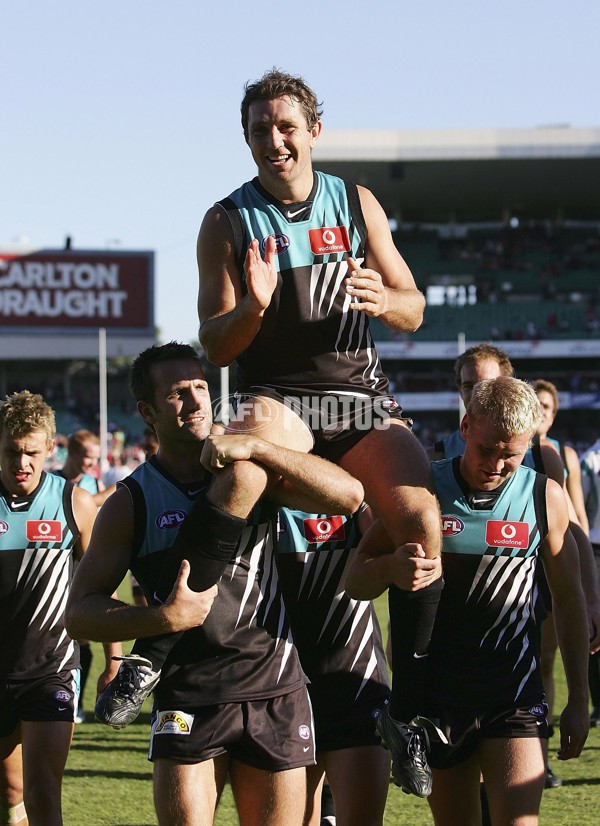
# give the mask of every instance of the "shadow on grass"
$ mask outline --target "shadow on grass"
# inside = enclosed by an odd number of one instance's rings
[[[79,778],[100,777],[105,777],[111,780],[129,780],[152,781],[152,771],[140,772],[118,770],[78,769],[71,769],[67,768],[64,773],[65,777]]]
[[[562,787],[566,787],[587,786],[596,786],[600,785],[600,777],[595,778],[585,778],[567,779],[563,779]]]

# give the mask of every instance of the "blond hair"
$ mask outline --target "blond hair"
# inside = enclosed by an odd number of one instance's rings
[[[496,378],[484,380],[475,385],[467,410],[469,416],[476,419],[484,418],[492,423],[504,436],[509,438],[527,433],[531,438],[537,431],[542,419],[541,406],[533,388],[525,382],[508,376],[500,376]]]
[[[27,390],[23,390],[7,396],[5,400],[0,406],[0,434],[5,430],[13,436],[18,437],[24,437],[35,431],[45,432],[48,448],[56,436],[56,425],[54,411],[39,394],[34,394]]]

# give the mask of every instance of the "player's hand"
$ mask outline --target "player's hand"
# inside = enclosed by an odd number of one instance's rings
[[[251,460],[253,456],[253,445],[255,441],[255,437],[244,434],[210,434],[204,442],[201,457],[201,463],[210,473],[223,468],[228,464],[238,461]]]
[[[361,311],[372,317],[377,317],[385,313],[388,309],[388,294],[380,274],[374,270],[360,267],[352,257],[347,258],[349,276],[345,279],[346,291],[351,297],[350,309]]]
[[[589,715],[587,702],[575,704],[568,702],[560,717],[560,747],[557,753],[558,760],[568,760],[579,756],[585,744],[589,731]]]
[[[272,235],[266,239],[264,260],[261,254],[258,240],[253,239],[247,251],[244,266],[248,295],[262,313],[269,305],[277,284],[277,270],[275,264],[275,241]]]
[[[588,617],[588,623],[590,639],[590,654],[596,654],[600,649],[600,605],[595,603],[592,605],[588,605],[588,609],[587,613]]]
[[[407,543],[398,547],[393,553],[391,563],[393,567],[393,584],[402,590],[409,591],[417,591],[429,586],[442,575],[441,557],[426,558],[423,548],[419,543]]]
[[[202,592],[192,591],[188,586],[188,582],[190,570],[190,564],[188,560],[183,560],[173,589],[162,609],[169,628],[169,632],[174,633],[196,627],[201,626],[210,612],[214,601],[218,593],[218,587],[214,585]]]
[[[111,660],[106,665],[105,669],[101,672],[97,679],[96,690],[97,696],[101,694],[109,684],[116,676],[120,666],[120,662],[115,660]]]

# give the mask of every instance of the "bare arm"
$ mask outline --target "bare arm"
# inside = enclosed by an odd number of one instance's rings
[[[80,532],[80,537],[76,546],[78,557],[80,561],[77,567],[77,571],[82,563],[82,557],[88,550],[98,510],[93,496],[83,489],[77,487],[73,488],[73,509],[75,520]],[[115,675],[118,667],[111,658],[122,654],[122,647],[120,642],[111,641],[103,643],[105,666],[98,679],[98,685],[101,690]],[[72,638],[88,639],[87,635],[83,634],[75,635],[71,634]],[[73,584],[72,582],[70,594],[72,593]]]
[[[594,552],[587,533],[581,526],[572,501],[565,484],[564,468],[561,456],[552,445],[542,445],[542,460],[545,471],[549,477],[562,487],[566,499],[570,523],[569,527],[577,545],[581,575],[581,582],[585,598],[587,611],[590,643],[590,649],[592,653],[600,649],[600,586]]]
[[[340,467],[316,455],[288,449],[251,435],[241,434],[211,434],[206,440],[202,455],[202,464],[214,474],[231,462],[249,460],[257,463],[281,477],[267,491],[269,498],[279,505],[296,508],[312,513],[352,514],[359,508],[364,498],[364,491],[361,483]]]
[[[561,742],[558,754],[559,759],[570,759],[579,755],[585,743],[589,728],[588,705],[588,635],[585,602],[581,586],[577,547],[569,528],[568,510],[562,489],[553,480],[549,480],[546,493],[549,528],[542,550],[542,560],[553,600],[553,613],[557,636],[566,675],[568,694],[567,704],[561,715]]]
[[[568,472],[566,479],[566,487],[577,515],[578,521],[585,533],[589,535],[589,524],[585,508],[581,477],[581,470],[579,460],[576,452],[571,446],[565,446],[565,450],[566,464]]]
[[[277,283],[277,272],[275,266],[275,247],[273,239],[268,240],[264,261],[261,256],[258,242],[253,241],[245,258],[247,292],[243,292],[241,274],[236,266],[233,237],[227,216],[221,208],[216,206],[207,212],[200,229],[197,247],[197,256],[199,272],[198,313],[200,325],[199,338],[209,360],[219,366],[227,366],[250,345],[260,328],[265,310],[269,305]]]
[[[367,252],[363,268],[359,268],[354,260],[349,258],[349,276],[346,282],[347,291],[353,298],[350,308],[377,318],[391,328],[411,332],[419,328],[422,322],[425,305],[424,296],[417,288],[411,271],[394,245],[387,217],[383,209],[371,192],[363,187],[357,187],[368,231]]]
[[[374,599],[382,593],[392,584],[404,590],[415,591],[427,587],[441,575],[441,557],[426,558],[422,547],[415,543],[408,543],[394,549],[392,542],[380,521],[376,520],[362,537],[357,550],[346,572],[345,585],[346,592],[353,598],[363,600]]]
[[[71,636],[108,642],[180,631],[201,625],[209,612],[217,592],[216,586],[201,593],[195,593],[187,587],[189,563],[184,560],[174,589],[166,603],[159,606],[131,606],[117,599],[113,594],[129,569],[133,535],[133,507],[129,491],[120,487],[98,513],[89,548],[78,567],[67,604],[66,617],[67,630]]]

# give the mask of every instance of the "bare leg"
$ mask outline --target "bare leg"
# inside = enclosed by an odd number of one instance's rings
[[[24,801],[31,826],[62,826],[62,805],[61,800],[62,780],[73,733],[73,724],[65,722],[39,722],[21,721],[23,759]]]
[[[327,752],[324,756],[324,763],[328,780],[334,799],[337,826],[382,826],[385,807],[389,787],[390,765],[389,753],[382,746],[365,746]]]
[[[169,759],[155,760],[153,778],[155,808],[160,826],[212,826],[217,806],[226,781],[229,764],[228,755],[223,755],[215,759],[193,764],[181,764]]]
[[[488,800],[491,822],[496,826],[537,826],[544,782],[545,766],[541,740],[536,738],[483,739],[479,748],[479,756]]]
[[[433,769],[433,790],[428,800],[434,819],[435,826],[481,826],[481,812],[479,784],[480,772],[479,761],[475,755],[466,761],[450,769],[441,770]]]
[[[276,772],[269,772],[251,767],[238,761],[232,760],[230,766],[230,778],[241,826],[302,826],[306,807],[306,768],[299,768]]]
[[[22,753],[20,741],[20,724],[11,735],[0,739],[0,826],[6,826],[9,822],[9,814],[11,810],[15,812],[20,826],[28,826],[28,822],[23,801],[23,786]]]
[[[307,803],[303,826],[319,826],[321,819],[321,796],[325,777],[325,773],[322,758],[318,757],[316,765],[307,767]]]

